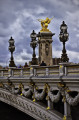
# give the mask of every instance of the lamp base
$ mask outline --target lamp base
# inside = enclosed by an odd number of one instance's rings
[[[37,58],[32,58],[31,65],[38,65],[38,61]]]
[[[10,67],[16,67],[15,63],[13,63],[15,62],[11,60],[9,66]]]
[[[69,62],[69,59],[66,53],[65,53],[61,55],[61,62]]]

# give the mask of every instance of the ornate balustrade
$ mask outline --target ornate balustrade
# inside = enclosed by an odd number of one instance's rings
[[[43,67],[34,67],[34,76],[46,76],[59,75],[59,66],[45,67],[47,66]]]
[[[62,64],[49,67],[47,66],[32,66],[25,68],[14,68],[4,69],[0,70],[0,82],[2,82],[6,84],[7,84],[8,80],[10,80],[17,86],[20,84],[18,83],[22,83],[27,86],[29,86],[27,85],[31,82],[35,82],[34,83],[41,88],[43,88],[44,84],[47,83],[53,88],[51,89],[56,88],[57,90],[57,84],[62,81],[66,83],[67,86],[71,89],[79,91],[79,85],[78,87],[79,81],[79,65],[72,65],[65,63],[64,65],[62,62]]]
[[[25,68],[27,69],[23,68],[25,69],[21,68],[12,68],[10,69],[9,67],[10,75],[16,77],[17,77],[21,76],[20,77],[24,76],[25,77],[30,76],[30,68]]]
[[[31,97],[31,100],[32,98],[33,102],[43,100],[45,98],[47,101],[47,110],[52,109],[53,109],[53,103],[58,102],[60,100],[60,96],[62,96],[63,99],[62,100],[64,103],[64,116],[63,120],[71,120],[70,111],[70,105],[72,105],[73,106],[78,104],[79,102],[79,65],[72,65],[64,63],[62,63],[62,64],[54,66],[49,67],[47,66],[32,66],[25,68],[11,68],[4,70],[0,70],[0,87],[7,90],[13,94],[20,95],[28,98]],[[70,93],[76,91],[74,92],[78,92],[77,93],[74,98],[72,97]],[[55,94],[52,93],[55,91],[57,91],[57,93]],[[39,92],[40,91],[42,92]]]
[[[0,72],[0,77],[4,77],[2,76],[7,77],[8,77],[9,74],[8,69],[1,69]]]
[[[67,75],[75,76],[79,76],[79,65],[68,65],[67,68]]]
[[[72,65],[65,63],[66,64],[61,63],[60,65],[55,65],[50,67],[48,66],[32,66],[25,68],[15,68],[1,69],[0,72],[0,77],[8,77],[9,75],[14,77],[18,77],[23,76],[23,77],[32,76],[51,76],[49,77],[54,76],[63,76],[61,75],[66,76],[79,76],[79,65]]]

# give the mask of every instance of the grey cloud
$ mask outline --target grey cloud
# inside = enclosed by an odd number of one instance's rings
[[[30,46],[30,42],[31,40],[30,35],[33,29],[38,33],[39,32],[41,28],[40,24],[37,20],[38,18],[53,17],[53,16],[55,17],[52,22],[49,26],[49,28],[51,31],[56,33],[56,35],[52,38],[54,39],[53,46],[54,50],[62,50],[62,42],[61,44],[58,37],[60,30],[60,26],[63,20],[65,20],[68,26],[68,31],[70,35],[69,41],[67,42],[66,47],[68,50],[77,52],[79,50],[77,46],[76,48],[74,47],[73,49],[73,44],[78,41],[78,38],[74,36],[79,33],[74,31],[73,32],[73,28],[77,28],[77,32],[78,30],[76,23],[74,26],[74,24],[77,20],[77,16],[79,12],[76,11],[78,11],[78,7],[70,0],[64,1],[66,0],[54,0],[56,1],[49,0],[45,0],[41,1],[37,0],[5,0],[0,0],[0,52],[1,50],[0,55],[4,54],[4,58],[1,59],[3,59],[10,54],[8,50],[8,40],[12,35],[15,40],[15,44],[16,48],[14,54],[14,56],[19,55],[21,54],[23,49],[26,49],[28,54],[32,54],[32,49]],[[22,56],[22,59],[29,59],[26,57]],[[38,56],[38,49],[36,49],[36,53]],[[70,13],[74,13],[71,17]],[[76,20],[73,18],[76,17]],[[76,0],[76,4],[78,1]],[[69,12],[69,14],[66,13]],[[79,47],[79,42],[78,45]],[[8,60],[8,57],[7,58]]]
[[[77,5],[78,7],[79,5],[79,0],[72,0],[73,4]]]
[[[22,59],[25,60],[29,60],[31,59],[27,56],[22,56]]]

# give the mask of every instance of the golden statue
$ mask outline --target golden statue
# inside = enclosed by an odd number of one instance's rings
[[[39,22],[41,22],[42,30],[41,28],[40,32],[47,32],[48,31],[49,33],[49,29],[47,29],[48,25],[51,21],[53,18],[49,19],[48,16],[45,20],[41,19],[38,19]]]

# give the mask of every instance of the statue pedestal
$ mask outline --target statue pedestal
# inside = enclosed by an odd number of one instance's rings
[[[53,39],[52,41],[52,36],[55,35],[55,34],[49,31],[47,32],[41,32],[38,34],[38,38],[39,50],[39,64],[43,63],[42,62],[43,60],[45,64],[46,63],[47,66],[51,66],[53,64],[52,59],[52,45]]]

